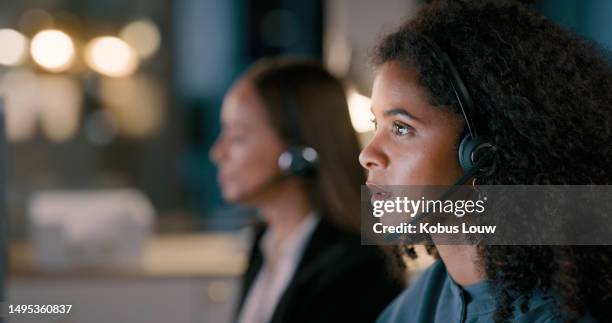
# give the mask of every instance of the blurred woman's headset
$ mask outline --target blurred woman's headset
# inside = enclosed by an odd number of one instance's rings
[[[301,133],[298,108],[296,105],[296,96],[297,92],[294,88],[293,80],[286,79],[283,86],[281,95],[283,100],[283,106],[285,110],[287,132],[288,136],[287,141],[288,148],[279,156],[278,165],[283,175],[288,176],[312,177],[314,175],[319,158],[318,153],[314,148],[304,143]]]
[[[242,198],[245,199],[253,196],[276,185],[292,176],[298,176],[304,178],[310,178],[315,174],[316,168],[319,158],[316,150],[302,142],[297,106],[295,106],[295,93],[291,87],[292,83],[287,80],[285,80],[281,89],[282,106],[285,111],[286,123],[283,125],[286,127],[284,136],[287,143],[287,148],[279,155],[278,162],[279,172],[259,185],[243,193]]]

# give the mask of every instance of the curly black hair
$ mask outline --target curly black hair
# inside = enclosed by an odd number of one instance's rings
[[[458,106],[442,62],[433,57],[431,48],[423,39],[425,35],[436,42],[455,64],[474,101],[474,121],[498,150],[493,161],[495,171],[478,176],[478,183],[489,185],[539,184],[543,185],[612,184],[612,70],[600,47],[577,36],[518,1],[447,0],[431,2],[423,7],[415,17],[381,40],[373,54],[373,63],[377,66],[393,61],[418,72],[421,84],[428,90],[430,104],[459,113]],[[494,315],[496,322],[510,321],[513,316],[512,304],[520,295],[525,297],[521,309],[526,312],[530,296],[538,289],[554,297],[560,316],[570,323],[587,314],[601,322],[612,322],[612,246],[481,246],[479,250],[480,258],[487,277],[496,291],[497,309]]]

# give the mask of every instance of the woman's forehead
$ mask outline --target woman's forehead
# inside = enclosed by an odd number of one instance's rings
[[[448,110],[436,108],[429,102],[427,89],[420,83],[417,71],[396,62],[389,62],[382,65],[377,72],[374,82],[372,100],[374,112],[381,114],[390,109],[403,109],[425,122],[439,120],[440,118],[457,117],[456,115]]]
[[[418,78],[414,70],[404,67],[398,63],[390,62],[383,65],[378,71],[374,80],[373,91],[373,100],[388,100],[410,102],[413,104],[423,104],[427,103],[425,89],[418,84]]]
[[[238,81],[230,90],[224,100],[220,118],[225,122],[258,123],[263,121],[267,121],[266,109],[252,82],[244,81]]]

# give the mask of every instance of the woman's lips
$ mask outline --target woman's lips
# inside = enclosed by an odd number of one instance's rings
[[[366,185],[371,193],[371,201],[380,200],[386,200],[390,199],[392,194],[389,191],[385,190],[382,186],[372,182],[367,181]]]
[[[227,184],[231,179],[231,177],[227,174],[219,172],[217,176],[217,183],[222,186],[225,184]]]

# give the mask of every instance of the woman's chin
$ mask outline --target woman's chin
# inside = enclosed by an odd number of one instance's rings
[[[253,199],[255,198],[248,190],[244,190],[236,189],[238,190],[223,189],[222,192],[222,196],[224,200],[228,203],[239,204],[244,206],[251,207],[255,206]]]
[[[225,201],[229,203],[239,203],[240,197],[239,199],[240,195],[236,190],[226,189],[225,188],[221,190],[221,195],[224,200]]]

